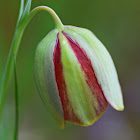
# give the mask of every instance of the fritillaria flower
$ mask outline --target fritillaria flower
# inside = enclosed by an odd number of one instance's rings
[[[124,109],[122,95],[120,85],[118,79],[117,73],[112,59],[106,48],[104,46],[91,31],[81,28],[70,26],[64,26],[63,30],[59,30],[55,29],[48,34],[39,44],[36,52],[35,61],[35,77],[38,90],[44,103],[49,111],[52,115],[58,122],[61,127],[64,127],[66,121],[84,126],[88,126],[93,124],[105,111],[109,102],[113,108],[120,111]]]

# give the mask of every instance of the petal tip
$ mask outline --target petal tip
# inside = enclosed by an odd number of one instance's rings
[[[65,128],[65,124],[61,125],[59,125],[59,128],[63,130]]]
[[[122,104],[120,105],[114,106],[110,105],[116,110],[119,111],[123,111],[124,109],[124,105]]]
[[[123,111],[124,109],[124,105],[121,106],[117,109],[115,110],[119,111]]]

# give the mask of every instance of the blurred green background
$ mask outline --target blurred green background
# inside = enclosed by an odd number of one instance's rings
[[[22,39],[17,59],[17,69],[19,90],[20,112],[20,118],[19,127],[20,131],[19,136],[19,140],[69,140],[73,139],[74,140],[78,139],[83,140],[140,140],[140,0],[66,0],[33,0],[32,7],[33,8],[39,5],[47,5],[54,9],[61,19],[64,24],[69,25],[73,25],[87,28],[94,32],[97,37],[102,41],[112,56],[117,69],[123,93],[125,105],[125,110],[122,112],[117,112],[109,106],[103,115],[96,123],[89,127],[83,127],[72,125],[67,122],[65,130],[59,129],[47,111],[42,102],[35,87],[34,74],[34,58],[36,46],[50,30],[54,29],[54,23],[51,16],[44,12],[38,13],[29,24],[26,29]],[[0,79],[1,79],[9,51],[12,38],[17,20],[20,0],[0,0]],[[14,81],[12,77],[9,85],[7,99],[3,115],[3,121],[0,125],[0,140],[12,140],[14,121]]]

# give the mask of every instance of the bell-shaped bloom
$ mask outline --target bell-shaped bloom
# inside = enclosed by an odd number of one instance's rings
[[[64,30],[60,31],[56,29],[52,31],[42,40],[38,46],[36,53],[35,60],[35,77],[38,90],[44,103],[49,111],[55,118],[58,122],[61,127],[64,127],[66,121],[84,126],[88,126],[93,124],[103,113],[106,109],[108,103],[110,103],[113,108],[120,111],[124,109],[122,95],[120,85],[118,79],[117,73],[112,59],[110,55],[104,46],[96,37],[93,33],[86,29],[70,26],[64,26]]]

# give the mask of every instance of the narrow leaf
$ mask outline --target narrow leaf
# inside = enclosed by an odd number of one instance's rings
[[[27,14],[28,16],[28,12],[29,13],[31,8],[31,4],[32,0],[28,0],[26,3],[24,11],[22,18],[24,18]]]
[[[24,7],[24,0],[21,0],[19,13],[18,22],[16,23],[18,23],[23,13]]]

